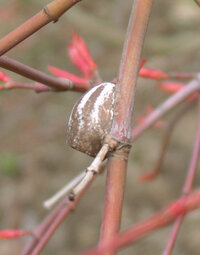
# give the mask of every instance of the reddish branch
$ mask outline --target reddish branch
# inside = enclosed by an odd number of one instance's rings
[[[200,190],[194,193],[186,196],[175,202],[164,213],[159,213],[145,221],[134,226],[128,230],[118,234],[120,226],[123,197],[125,182],[127,162],[129,151],[129,146],[127,146],[131,139],[135,140],[141,133],[152,125],[162,116],[194,92],[199,90],[200,84],[199,80],[192,80],[188,85],[157,108],[152,114],[147,117],[143,123],[134,129],[131,136],[131,131],[135,88],[136,84],[140,58],[151,8],[152,0],[135,0],[130,20],[119,73],[119,80],[116,91],[116,99],[115,116],[110,134],[112,138],[117,140],[122,144],[123,150],[117,150],[109,160],[108,167],[107,190],[100,245],[91,252],[83,254],[102,254],[106,252],[113,252],[122,247],[141,238],[155,229],[169,223],[179,216],[179,222],[187,211],[197,208],[200,203]],[[41,11],[18,28],[0,40],[0,55],[5,53],[45,25],[52,21],[57,21],[60,16],[80,0],[54,0]],[[29,245],[22,254],[26,255],[30,254],[35,255],[40,253],[57,228],[76,205],[81,197],[85,190],[83,190],[76,198],[73,202],[66,199],[60,204],[34,232],[37,238],[33,238]],[[41,83],[45,85],[41,90],[49,89],[46,85],[52,88],[56,90],[66,90],[71,89],[83,91],[89,88],[84,84],[79,85],[73,84],[68,80],[55,78],[15,61],[4,56],[0,58],[0,66],[4,68]],[[184,191],[190,191],[196,169],[200,143],[200,116],[198,124],[197,140],[195,144],[193,155]],[[18,84],[18,87],[31,88],[31,84]],[[195,0],[198,5],[200,0]],[[181,76],[180,78],[190,78]],[[179,78],[177,74],[173,75]]]
[[[200,90],[200,77],[188,83],[185,87],[175,94],[168,98],[165,102],[160,105],[149,115],[146,118],[142,123],[134,128],[132,132],[132,141],[135,141],[144,131],[152,126],[156,121],[162,117],[169,111],[179,104],[189,96],[195,92]]]
[[[108,166],[106,184],[106,191],[105,198],[104,213],[101,228],[100,245],[111,238],[119,231],[121,222],[121,216],[123,204],[123,196],[124,192],[125,184],[127,161],[122,158],[123,159],[118,159],[115,157],[111,157],[108,162]]]
[[[110,135],[113,139],[119,141],[122,145],[123,150],[117,149],[108,161],[108,171],[106,189],[106,198],[103,218],[102,225],[101,236],[99,245],[102,245],[109,240],[119,231],[121,219],[122,208],[127,166],[128,156],[130,147],[126,144],[130,142],[131,137],[132,121],[135,89],[140,63],[142,49],[151,9],[152,1],[148,0],[141,1],[139,0],[135,0],[132,9],[125,43],[120,64],[119,79],[116,90],[115,113]]]
[[[63,208],[63,204],[67,200],[65,199],[53,210],[47,218],[34,232],[37,237],[32,239],[30,243],[22,254],[23,255],[31,255],[34,249],[37,251],[43,249],[49,239],[55,231],[56,229],[62,222],[69,212],[73,207],[72,204],[77,202],[77,199],[73,202],[70,201],[70,209],[67,207]],[[122,164],[118,165],[119,161],[114,161],[114,158],[109,159],[112,165],[111,159],[117,165],[113,165],[115,171],[109,171],[108,175],[114,174],[113,176],[109,176],[107,180],[107,187],[111,187],[108,190],[108,194],[106,203],[105,208],[105,212],[112,210],[108,208],[114,205],[109,201],[110,199],[116,202],[113,204],[120,203],[122,206],[122,201],[118,195],[118,191],[119,187],[122,190],[125,182],[123,178],[119,183],[119,179],[124,177],[124,172],[120,170],[124,168],[125,161],[120,161]],[[193,81],[175,95],[171,96],[167,101],[167,106],[169,105],[174,104],[174,100],[182,100],[187,97],[195,91],[200,90],[200,81],[196,80],[197,81]],[[164,109],[164,111],[160,112],[160,115],[155,114],[154,112],[147,117],[147,121],[148,125],[143,126],[143,123],[139,125],[136,129],[140,130],[140,132],[135,133],[134,139],[136,139],[141,132],[143,132],[162,116],[162,115],[172,108],[167,108],[159,106],[158,108]],[[115,221],[117,217],[119,220],[109,226],[113,226],[112,230],[116,231],[116,227],[114,230],[114,226],[119,226],[121,214],[120,209],[117,214],[114,206],[112,209],[113,214],[115,210]],[[107,221],[105,217],[103,223],[103,228],[107,228],[108,221],[112,222],[112,220],[108,218],[113,215],[107,213]],[[116,191],[115,196],[112,196],[113,193],[112,188]],[[106,235],[106,230],[103,234]],[[117,203],[115,200],[119,200]],[[118,171],[116,170],[119,166]],[[58,213],[61,212],[61,214]],[[115,223],[118,222],[118,224]]]
[[[164,129],[164,135],[161,146],[157,162],[155,168],[154,166],[154,170],[145,174],[140,177],[140,181],[145,182],[143,181],[148,181],[154,179],[160,172],[163,162],[172,134],[175,127],[178,121],[184,116],[185,116],[186,112],[192,108],[192,106],[194,106],[197,100],[195,98],[195,100],[188,102],[181,107],[181,108],[169,122],[170,123],[167,123]]]
[[[60,225],[65,219],[69,214],[70,212],[74,210],[81,198],[85,192],[89,187],[93,181],[95,177],[93,177],[86,187],[79,193],[74,201],[69,201],[68,196],[62,200],[59,204],[39,226],[33,232],[35,237],[32,238],[30,242],[21,254],[22,255],[35,255],[40,254],[40,253],[44,248],[51,237]]]
[[[197,169],[200,151],[200,96],[198,99],[198,109],[197,128],[197,132],[195,141],[193,151],[189,168],[185,183],[183,190],[183,197],[186,197],[189,192],[191,192],[192,187],[196,173]],[[169,255],[171,254],[177,238],[178,233],[180,229],[182,223],[184,219],[184,214],[180,216],[179,216],[175,223],[170,237],[166,248],[164,252],[164,255]]]
[[[134,97],[136,84],[140,63],[141,53],[143,46],[144,39],[149,18],[152,2],[151,0],[140,1],[138,0],[134,2],[131,17],[129,23],[127,34],[121,61],[119,75],[119,79],[116,90],[116,94],[115,111],[117,114],[114,119],[111,131],[111,136],[121,141],[125,142],[130,141],[131,137],[131,132],[133,113],[134,101]]]
[[[157,213],[151,217],[139,223],[120,233],[115,236],[110,240],[106,242],[99,247],[92,248],[92,249],[80,254],[83,255],[102,255],[107,253],[105,252],[115,251],[121,248],[138,241],[145,236],[151,233],[155,230],[169,224],[182,215],[184,215],[189,212],[200,207],[200,189],[192,193],[182,197],[178,200],[173,203],[162,212]]]
[[[64,91],[67,90],[71,90],[84,91],[88,89],[88,84],[73,84],[70,80],[62,78],[56,78],[42,72],[17,61],[5,56],[1,56],[0,59],[0,67],[11,71],[19,74],[25,77],[38,82],[46,85],[56,90],[60,90]]]
[[[0,85],[0,90],[5,90],[20,89],[24,89],[33,90],[37,93],[52,91],[53,91],[52,89],[45,85],[38,83],[18,83],[11,81],[5,83]],[[54,90],[54,92],[58,92],[61,90]]]
[[[0,56],[4,54],[14,47],[22,41],[30,36],[44,26],[51,22],[56,22],[59,18],[61,16],[69,9],[74,5],[82,0],[54,0],[54,1],[45,6],[42,11],[41,11],[23,24],[7,35],[2,39],[0,41]]]

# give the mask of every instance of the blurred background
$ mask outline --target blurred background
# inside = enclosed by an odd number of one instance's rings
[[[13,228],[32,229],[38,225],[47,213],[41,203],[89,165],[91,158],[66,146],[66,128],[71,109],[81,94],[72,92],[56,93],[45,93],[37,94],[32,91],[15,90],[11,91],[1,91],[0,96],[0,229]],[[100,73],[105,81],[110,81],[117,75],[123,43],[132,1],[110,0],[93,1],[85,0],[74,7],[68,12],[55,24],[50,24],[10,51],[7,55],[47,73],[47,65],[51,64],[74,73],[79,74],[67,55],[66,46],[71,40],[73,30],[80,34],[86,41],[92,55],[99,67]],[[161,129],[147,131],[133,146],[130,156],[126,191],[124,203],[122,229],[149,216],[181,195],[183,185],[192,150],[196,129],[196,108],[193,108],[177,125],[168,149],[161,174],[155,181],[143,184],[137,182],[140,175],[154,168],[158,154],[163,133]],[[191,0],[156,0],[154,4],[143,53],[143,58],[147,59],[147,66],[169,72],[177,71],[194,73],[199,71],[200,63],[200,8]],[[72,255],[84,250],[97,243],[99,235],[103,206],[105,182],[105,173],[98,177],[81,201],[77,208],[67,219],[58,230],[42,254],[47,255]],[[29,0],[0,0],[0,34],[1,38],[43,8],[49,1]],[[200,246],[200,223],[199,210],[187,216],[176,244],[174,255],[199,254]],[[119,253],[124,255],[141,254],[155,255],[162,254],[172,227],[166,227],[134,245],[128,247]],[[157,88],[154,82],[139,78],[136,96],[135,116],[145,113],[146,105],[150,104],[155,107],[169,96]],[[18,254],[30,238],[24,238],[14,241],[0,241],[0,255]],[[6,71],[14,80],[26,82],[24,78]],[[163,120],[167,122],[174,113],[173,111]],[[198,172],[196,180],[200,177]]]

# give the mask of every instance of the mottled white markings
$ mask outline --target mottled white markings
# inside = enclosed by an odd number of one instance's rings
[[[84,124],[83,115],[83,110],[85,105],[89,99],[90,97],[102,84],[101,84],[97,86],[96,86],[90,90],[84,95],[77,108],[78,116],[79,114],[78,118],[80,122],[79,123],[79,129],[83,129],[82,128]]]
[[[102,108],[106,98],[109,98],[111,93],[113,93],[114,90],[113,89],[115,85],[112,83],[106,82],[108,83],[103,83],[99,85],[104,86],[103,90],[101,92],[97,98],[97,99],[94,104],[94,107],[92,113],[92,121],[95,121],[98,125],[99,121],[99,110],[101,106]],[[113,103],[112,101],[111,103]],[[113,96],[114,98],[114,95]],[[112,116],[112,113],[111,114]]]

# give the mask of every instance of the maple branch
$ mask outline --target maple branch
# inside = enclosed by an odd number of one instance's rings
[[[1,67],[7,70],[14,72],[23,76],[30,79],[46,85],[54,89],[63,91],[68,90],[84,91],[88,89],[88,85],[86,84],[75,84],[70,81],[70,80],[63,78],[59,78],[53,77],[40,71],[28,66],[6,56],[0,56],[0,67]]]
[[[93,176],[93,178],[87,184],[76,197],[73,201],[69,200],[68,195],[57,205],[47,217],[33,232],[35,237],[31,239],[30,243],[25,248],[22,252],[21,255],[38,255],[44,248],[54,233],[61,224],[69,214],[70,212],[74,210],[83,195],[92,183],[96,176]]]
[[[7,90],[20,89],[24,89],[33,90],[37,93],[53,91],[52,89],[45,85],[38,83],[20,83],[12,81],[8,81],[8,82],[1,84],[0,85],[0,90]],[[61,90],[54,90],[54,92],[58,92]]]
[[[112,252],[127,246],[136,242],[143,238],[143,237],[148,235],[159,228],[163,227],[172,222],[182,215],[184,215],[187,213],[200,207],[200,188],[194,192],[182,197],[174,202],[170,205],[163,211],[157,213],[147,219],[136,224],[116,235],[111,239],[100,246],[97,246],[87,251],[80,254],[81,255],[100,255],[107,254],[107,252]]]
[[[184,116],[186,112],[192,108],[195,104],[197,100],[196,99],[191,101],[190,101],[185,104],[181,108],[166,125],[164,128],[164,136],[162,140],[161,147],[159,153],[158,159],[157,160],[156,165],[153,170],[153,171],[145,173],[145,174],[140,177],[140,181],[142,182],[151,180],[153,179],[160,173],[163,162],[172,134],[175,127],[178,121]]]
[[[23,24],[11,32],[3,38],[0,41],[0,56],[4,54],[21,42],[30,36],[44,26],[51,22],[56,22],[59,18],[61,16],[69,9],[74,5],[82,0],[54,0],[43,8],[40,12],[31,18]]]
[[[116,148],[112,155],[108,160],[108,169],[106,186],[106,190],[104,212],[102,223],[101,234],[99,244],[100,246],[112,238],[118,232],[120,228],[122,209],[125,184],[127,164],[130,147],[129,143],[131,138],[132,123],[135,89],[140,63],[141,54],[145,37],[147,27],[152,5],[152,0],[143,0],[145,1],[135,0],[133,4],[123,51],[119,71],[119,79],[116,87],[114,117],[109,137],[115,141],[117,140],[120,144],[119,148]]]
[[[198,109],[197,128],[197,132],[196,136],[193,150],[189,168],[185,183],[183,190],[184,197],[185,195],[186,197],[188,193],[191,192],[192,187],[196,173],[198,164],[200,149],[200,97],[199,95],[198,102]],[[168,241],[167,246],[163,254],[164,255],[170,255],[172,252],[174,246],[182,223],[184,219],[184,215],[180,215],[174,224],[172,232]]]
[[[143,134],[142,133],[153,125],[156,121],[162,117],[171,110],[177,105],[187,98],[189,96],[195,92],[200,90],[200,74],[198,74],[196,79],[193,80],[188,83],[185,87],[175,94],[174,94],[170,97],[163,103],[158,106],[151,114],[147,116],[143,122],[137,126],[132,130],[132,142],[139,138],[139,136]]]

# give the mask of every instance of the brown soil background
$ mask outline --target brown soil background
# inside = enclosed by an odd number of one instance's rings
[[[15,228],[32,229],[39,224],[47,213],[42,206],[42,202],[75,176],[91,162],[91,158],[73,150],[66,145],[66,126],[71,109],[80,95],[72,92],[37,94],[30,91],[14,90],[0,93],[0,229]],[[78,74],[66,53],[66,45],[71,39],[72,30],[78,32],[86,41],[105,81],[111,81],[117,74],[122,47],[132,1],[111,0],[91,1],[82,2],[62,17],[58,23],[49,25],[6,54],[47,73],[47,65],[51,64]],[[162,169],[162,174],[153,182],[146,184],[140,184],[137,177],[153,168],[158,154],[162,134],[161,130],[149,130],[134,144],[130,157],[122,223],[122,229],[149,216],[180,196],[190,158],[196,130],[196,107],[179,122],[173,135]],[[145,45],[143,57],[148,60],[147,66],[167,71],[177,71],[198,72],[200,61],[200,10],[194,1],[188,0],[165,1],[157,0],[154,4]],[[105,180],[105,172],[95,182],[81,201],[77,208],[62,225],[51,240],[42,254],[47,255],[72,255],[84,250],[97,243],[99,234],[103,207]],[[0,38],[37,12],[49,1],[29,0],[13,1],[0,0]],[[174,255],[200,255],[200,219],[198,210],[187,216],[176,244]],[[141,241],[118,253],[125,255],[139,254],[156,255],[162,253],[172,227],[166,227]],[[144,113],[147,103],[156,106],[169,96],[157,89],[154,82],[139,79],[137,88],[135,114]],[[23,238],[15,241],[0,241],[0,255],[14,255],[18,254],[29,238]],[[27,81],[17,75],[6,72],[18,81]],[[165,122],[172,116],[174,112],[165,118]],[[200,176],[197,173],[197,181]],[[195,186],[200,184],[196,181]]]

